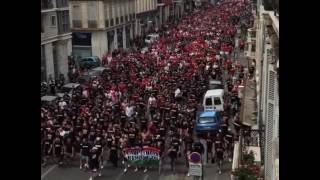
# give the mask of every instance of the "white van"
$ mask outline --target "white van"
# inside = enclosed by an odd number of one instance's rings
[[[224,103],[223,98],[224,94],[224,90],[220,89],[215,89],[213,90],[208,90],[205,94],[203,101],[203,103],[204,111],[208,111],[212,110],[219,111],[224,111]]]

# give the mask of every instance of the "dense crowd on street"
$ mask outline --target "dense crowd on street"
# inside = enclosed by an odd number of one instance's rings
[[[147,146],[160,148],[162,158],[169,157],[172,169],[175,170],[175,163],[178,158],[186,158],[191,151],[198,151],[203,154],[203,147],[195,140],[194,127],[197,112],[201,110],[202,98],[208,87],[209,79],[219,79],[226,85],[224,112],[221,112],[224,121],[218,134],[209,134],[203,138],[207,141],[207,152],[221,161],[227,153],[228,158],[232,158],[233,133],[229,130],[232,123],[237,131],[242,124],[239,120],[240,100],[238,96],[238,88],[246,77],[245,68],[234,60],[235,37],[238,29],[251,27],[253,20],[248,14],[248,2],[230,2],[226,3],[221,2],[218,6],[208,5],[201,10],[184,17],[178,24],[169,28],[165,26],[158,30],[164,34],[157,42],[150,45],[146,53],[135,51],[114,53],[112,59],[105,64],[106,69],[101,75],[87,84],[74,90],[71,97],[67,94],[60,98],[54,105],[41,105],[41,140],[42,152],[41,157],[43,165],[51,161],[61,164],[70,164],[76,157],[80,159],[80,169],[89,169],[101,171],[105,161],[111,162],[114,167],[121,165],[126,172],[129,166],[122,154],[122,149],[126,147]],[[134,172],[142,168],[146,173],[148,167],[134,167]]]

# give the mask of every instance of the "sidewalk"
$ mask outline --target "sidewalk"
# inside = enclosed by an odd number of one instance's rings
[[[250,78],[247,78],[245,83],[244,92],[244,96],[242,102],[242,111],[240,119],[241,119],[242,123],[250,126],[254,129],[258,128],[257,127],[257,110],[256,87],[256,83],[254,80],[254,78],[248,79]]]

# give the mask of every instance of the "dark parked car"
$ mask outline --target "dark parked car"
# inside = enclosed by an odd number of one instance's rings
[[[78,61],[80,68],[85,69],[90,69],[98,67],[101,65],[101,60],[98,58],[100,57],[94,56],[90,57],[87,57],[79,59]]]

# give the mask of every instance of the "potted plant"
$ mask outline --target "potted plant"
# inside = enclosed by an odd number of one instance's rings
[[[254,155],[252,151],[249,152],[251,153],[246,153],[243,155],[243,159],[241,165],[233,172],[231,173],[233,174],[235,179],[238,180],[259,180],[260,178],[260,172],[259,167],[254,161]]]

